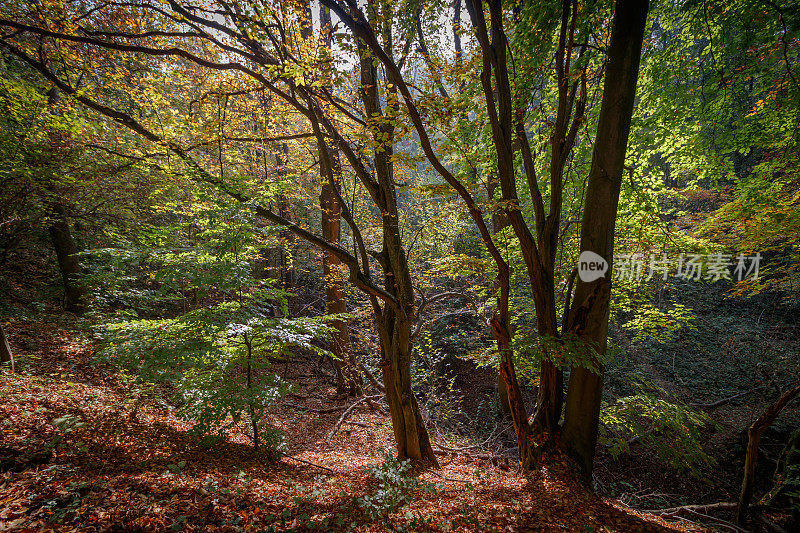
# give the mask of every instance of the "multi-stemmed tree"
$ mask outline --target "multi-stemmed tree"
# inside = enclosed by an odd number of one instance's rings
[[[46,9],[8,8],[0,23],[5,32],[0,41],[5,51],[32,66],[63,93],[125,126],[177,157],[194,179],[251,206],[257,214],[317,246],[347,267],[352,284],[369,296],[380,341],[383,379],[399,456],[433,463],[437,462],[411,386],[412,327],[417,313],[398,206],[395,143],[405,131],[413,130],[430,165],[462,199],[497,269],[498,304],[490,322],[498,345],[501,374],[506,385],[523,465],[533,465],[531,428],[515,374],[509,313],[510,271],[469,180],[453,173],[437,154],[438,135],[433,132],[405,67],[414,37],[424,35],[419,25],[407,22],[424,11],[381,1],[361,6],[350,0],[321,0],[349,30],[334,48],[325,29],[321,45],[315,45],[308,4],[236,3],[219,2],[206,7],[170,0],[167,5],[145,2],[134,5],[111,3],[90,7],[74,3],[48,5]],[[555,263],[561,233],[565,167],[586,119],[591,45],[585,27],[589,11],[572,0],[562,2],[559,17],[551,8],[491,1],[467,2],[481,75],[481,111],[488,121],[501,209],[519,242],[535,302],[536,320],[542,351],[538,402],[533,427],[558,435],[563,401],[562,364],[574,360],[564,436],[586,470],[591,468],[599,412],[602,368],[596,361],[604,348],[610,284],[608,276],[590,285],[580,283],[559,332]],[[126,57],[170,58],[161,69],[187,62],[238,81],[236,92],[266,91],[290,110],[303,131],[316,140],[321,178],[326,182],[322,211],[340,212],[355,245],[352,253],[336,242],[336,233],[329,220],[321,237],[266,206],[246,178],[223,175],[181,131],[161,128],[144,109],[122,109],[79,73],[94,67],[80,58],[83,50],[100,51],[104,62],[123,65]],[[612,260],[614,220],[647,7],[646,0],[621,0],[617,3],[607,57],[606,78],[582,228],[582,246]],[[525,94],[531,88],[520,82],[530,65],[511,62],[508,54],[521,44],[528,49],[541,45],[555,54],[555,114],[546,127],[550,154],[538,163],[531,142],[531,104],[545,95]],[[374,251],[340,193],[339,174],[351,171],[379,215],[381,232]],[[351,76],[333,82],[319,52],[340,54],[352,63]],[[526,220],[519,194],[518,176],[523,177],[533,206],[533,225]],[[549,54],[520,54],[520,60],[550,62]],[[456,61],[463,61],[459,31]],[[295,132],[278,132],[282,142]]]

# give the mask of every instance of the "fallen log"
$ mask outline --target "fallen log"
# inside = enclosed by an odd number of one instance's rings
[[[716,502],[718,503],[689,505],[660,509],[645,510],[640,512],[662,516],[668,515],[671,516],[676,516],[685,513],[695,512],[706,513],[717,510],[727,510],[735,508],[737,504],[734,502]]]

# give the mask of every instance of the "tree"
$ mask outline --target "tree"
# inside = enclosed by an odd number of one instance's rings
[[[391,122],[397,103],[391,101],[391,87],[381,99],[375,65],[363,52],[358,53],[361,79],[359,93],[367,112],[365,121],[341,105],[335,96],[328,95],[306,74],[317,62],[307,65],[302,51],[300,29],[304,11],[251,5],[254,10],[268,9],[266,13],[251,13],[224,4],[220,6],[223,23],[216,16],[198,14],[194,8],[173,2],[165,13],[159,5],[145,3],[133,10],[155,27],[132,35],[125,24],[128,15],[112,4],[86,14],[81,6],[52,15],[75,21],[69,30],[54,32],[41,26],[38,18],[16,13],[24,22],[3,19],[0,25],[77,47],[88,46],[97,49],[155,57],[163,56],[178,58],[221,73],[236,73],[275,95],[309,123],[318,142],[321,137],[339,149],[382,216],[382,250],[368,252],[361,231],[342,199],[337,198],[356,245],[356,256],[262,205],[238,182],[211,173],[202,163],[199,152],[192,154],[177,141],[178,135],[162,135],[131,114],[103,103],[76,88],[70,80],[58,76],[50,66],[46,51],[34,40],[19,44],[6,36],[2,41],[5,49],[40,72],[50,82],[82,104],[110,118],[177,156],[199,182],[205,183],[253,208],[258,215],[283,227],[338,258],[349,270],[351,283],[368,295],[374,313],[383,358],[382,367],[399,457],[437,464],[410,382],[410,335],[414,317],[414,295],[401,236],[391,158],[393,126]],[[373,173],[356,146],[345,137],[349,122],[368,127]],[[374,259],[383,270],[384,289],[373,280],[371,264]],[[344,117],[334,121],[318,102],[325,101]],[[201,41],[210,51],[205,55],[202,48],[188,48],[191,41]],[[84,31],[94,19],[103,31]],[[80,53],[71,56],[80,68]],[[257,32],[263,39],[253,39],[250,32]],[[391,39],[391,27],[387,27],[386,39]],[[275,15],[278,27],[274,27],[271,16]],[[381,118],[384,111],[389,115],[389,121]],[[164,31],[159,23],[175,31]],[[230,60],[232,54],[242,62]]]
[[[563,2],[556,54],[558,94],[557,116],[551,138],[551,159],[549,165],[550,191],[550,211],[546,213],[530,141],[525,128],[525,97],[521,106],[512,90],[507,59],[508,40],[503,26],[506,14],[500,1],[488,1],[490,25],[487,24],[483,3],[468,2],[467,6],[477,37],[483,68],[481,81],[496,159],[496,174],[501,188],[504,211],[519,242],[534,295],[537,325],[543,350],[535,425],[555,436],[562,409],[563,379],[557,358],[562,351],[557,349],[558,329],[554,274],[554,265],[560,228],[563,193],[563,175],[566,162],[584,118],[587,95],[586,61],[579,61],[584,49],[576,50],[574,38],[577,21],[577,2]],[[531,429],[516,377],[512,356],[508,309],[509,285],[509,269],[484,221],[482,212],[465,184],[441,163],[435,152],[415,99],[401,71],[376,37],[377,32],[354,4],[323,0],[371,50],[383,64],[391,81],[399,88],[426,157],[435,169],[463,200],[498,271],[499,293],[497,311],[491,322],[500,355],[500,371],[506,383],[522,464],[530,467],[534,462],[529,436]],[[535,211],[536,230],[532,232],[523,216],[517,191],[515,151],[520,152]],[[573,62],[578,65],[575,80],[570,84]],[[545,17],[545,36],[553,26]]]
[[[594,252],[604,258],[609,264],[606,276],[591,282],[578,280],[569,314],[567,331],[576,336],[587,345],[587,351],[594,352],[592,367],[573,365],[568,389],[563,437],[565,444],[577,459],[584,472],[588,474],[592,469],[596,444],[602,395],[603,367],[597,356],[602,356],[606,348],[611,287],[610,273],[613,266],[614,229],[637,82],[645,24],[648,10],[648,0],[618,0],[615,8],[598,129],[587,187],[587,199],[581,226],[581,250]]]
[[[341,198],[341,166],[337,151],[329,148],[323,136],[317,139],[320,173],[323,178],[319,200],[321,215],[321,232],[322,238],[337,245],[341,245],[341,206],[337,198]],[[335,329],[333,333],[331,350],[335,357],[335,364],[337,375],[337,386],[340,392],[347,392],[351,395],[356,395],[361,391],[362,381],[350,343],[349,325],[347,321],[337,320],[332,324]],[[323,275],[326,293],[326,313],[342,314],[347,312],[346,300],[341,280],[340,267],[341,263],[334,254],[323,250]],[[325,88],[326,92],[333,93],[331,48],[333,33],[329,10],[320,8],[320,26],[322,46],[320,55],[322,60],[323,78],[327,78],[328,83]],[[309,10],[308,23],[309,30],[312,25]],[[327,168],[328,163],[332,164],[334,168]]]
[[[189,197],[191,208],[172,213],[173,223],[140,224],[137,242],[92,251],[95,281],[104,300],[110,303],[116,294],[138,292],[142,295],[136,305],[115,313],[107,306],[98,306],[97,311],[110,315],[101,330],[107,341],[103,353],[114,358],[117,363],[135,370],[141,379],[174,383],[177,393],[181,415],[193,424],[193,432],[200,437],[218,435],[230,426],[244,422],[249,426],[254,449],[264,445],[279,447],[280,441],[263,423],[267,409],[291,390],[291,385],[273,371],[273,363],[285,360],[298,347],[319,354],[326,353],[312,342],[330,332],[320,318],[285,318],[288,302],[280,280],[255,278],[254,262],[261,256],[264,242],[252,211],[227,198],[210,201],[199,195]],[[150,290],[136,292],[136,277],[137,272],[149,282]],[[161,314],[169,318],[150,318]]]

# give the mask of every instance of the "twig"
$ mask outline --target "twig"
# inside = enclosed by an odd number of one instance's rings
[[[377,395],[369,396],[365,396],[353,402],[342,414],[336,423],[326,439],[326,442],[330,443],[330,441],[339,429],[347,417],[353,410],[356,406],[362,403],[372,400],[377,400],[383,397],[383,394],[379,394]]]
[[[280,453],[285,457],[305,464],[327,471],[334,473],[335,475],[339,473],[327,467],[322,466],[293,456],[281,451]]]
[[[673,516],[678,515],[684,512],[706,512],[716,510],[726,510],[735,508],[737,504],[734,502],[719,502],[711,504],[688,505],[669,508],[649,510],[640,511],[645,513],[663,516]]]
[[[688,404],[693,407],[704,408],[709,408],[707,409],[715,408],[730,402],[741,397],[749,394],[758,390],[762,390],[766,387],[762,385],[754,388],[714,402],[708,404],[692,403]]]
[[[738,533],[748,533],[747,530],[741,528],[725,520],[710,516],[691,509],[687,509],[687,511],[693,514],[705,519],[710,520],[718,524],[729,528],[734,531]]]
[[[359,363],[359,367],[366,376],[368,381],[378,390],[385,393],[385,388],[375,377],[363,364]]]
[[[747,531],[725,520],[708,515],[707,512],[717,510],[729,510],[737,508],[737,504],[733,502],[717,502],[717,503],[701,505],[688,505],[670,508],[654,510],[646,510],[641,512],[669,518],[681,519],[680,514],[686,513],[706,519],[729,528],[738,533],[747,533]]]

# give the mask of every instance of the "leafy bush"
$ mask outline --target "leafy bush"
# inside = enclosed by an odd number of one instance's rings
[[[668,401],[659,397],[663,393],[654,384],[643,382],[634,383],[637,393],[617,400],[604,406],[601,412],[600,441],[615,458],[623,454],[630,453],[630,446],[635,440],[654,448],[661,457],[677,470],[686,470],[694,476],[700,476],[699,466],[714,464],[714,459],[703,450],[701,440],[701,430],[713,421],[704,413],[695,411],[684,405]]]
[[[462,398],[455,385],[455,376],[447,371],[447,354],[435,346],[433,335],[428,331],[424,331],[415,345],[411,368],[412,374],[412,382],[415,394],[421,399],[421,407],[428,417],[443,425],[450,423],[458,416],[461,411]]]
[[[386,518],[388,514],[411,500],[411,495],[415,490],[420,489],[427,493],[435,493],[436,486],[419,479],[407,476],[410,466],[409,461],[400,462],[387,452],[383,451],[384,462],[367,467],[368,473],[379,482],[379,488],[374,492],[355,501],[371,520],[377,520]]]
[[[255,307],[230,302],[191,312],[174,319],[125,321],[106,325],[104,336],[108,342],[105,353],[124,365],[136,367],[141,377],[175,383],[181,405],[178,413],[194,423],[193,432],[199,436],[218,434],[248,418],[255,447],[259,445],[259,428],[264,410],[290,391],[291,386],[271,371],[271,359],[288,356],[290,348],[300,347],[319,352],[324,352],[312,343],[313,338],[330,330],[318,319],[289,319],[270,317]],[[277,436],[270,436],[271,440],[278,442]]]
[[[275,281],[255,276],[258,262],[263,256],[264,237],[248,212],[240,206],[232,207],[211,202],[198,204],[198,212],[189,217],[176,216],[179,220],[175,227],[144,228],[139,238],[141,246],[95,251],[92,255],[96,289],[94,302],[100,312],[114,312],[99,331],[106,344],[102,354],[136,373],[140,380],[169,383],[175,386],[180,405],[179,414],[195,424],[192,431],[199,437],[220,436],[228,428],[247,421],[256,449],[262,441],[262,421],[264,410],[290,391],[290,385],[271,371],[272,361],[286,359],[296,347],[327,354],[311,341],[331,330],[321,318],[286,319],[276,315],[287,313],[287,293],[275,287]],[[264,435],[270,448],[281,447],[280,434],[272,432]]]

